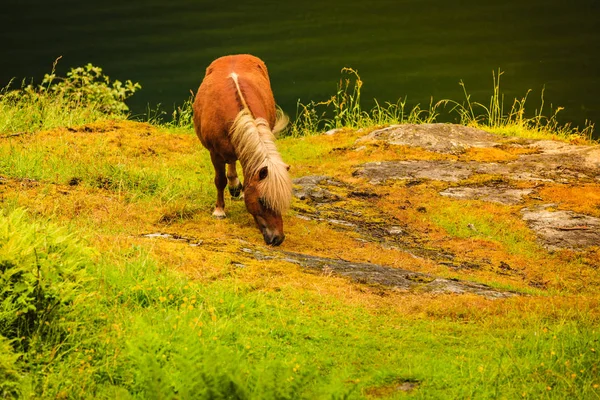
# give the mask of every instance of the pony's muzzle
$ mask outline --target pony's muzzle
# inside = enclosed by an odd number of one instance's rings
[[[267,229],[266,228],[263,232],[263,237],[267,245],[275,246],[279,246],[284,240],[285,238],[285,234],[275,234],[271,232]]]

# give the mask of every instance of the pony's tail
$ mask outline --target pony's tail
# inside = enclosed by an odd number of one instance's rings
[[[280,109],[282,108],[277,107],[276,114],[276,121],[274,126],[272,130],[274,137],[278,137],[279,134],[285,130],[289,122],[289,119],[287,115]]]

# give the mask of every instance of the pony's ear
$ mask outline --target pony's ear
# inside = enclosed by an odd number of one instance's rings
[[[268,168],[269,167],[265,166],[259,170],[259,181],[261,181],[265,179],[268,175]]]

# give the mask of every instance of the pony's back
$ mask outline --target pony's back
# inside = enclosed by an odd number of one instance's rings
[[[269,122],[270,128],[274,128],[276,119],[276,109],[266,66],[259,58],[245,54],[225,56],[213,61],[207,69],[205,77],[198,91],[194,105],[194,120],[197,134],[202,142],[209,150],[215,147],[215,141],[221,142],[226,139],[231,126],[237,115],[244,107],[244,102],[255,118],[262,118]],[[232,74],[236,74],[239,86],[243,99],[239,96]]]

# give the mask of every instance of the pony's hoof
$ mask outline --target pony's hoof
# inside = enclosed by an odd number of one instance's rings
[[[214,218],[219,219],[225,219],[226,217],[226,215],[223,209],[219,208],[217,208],[213,211],[212,215]]]
[[[239,186],[233,187],[228,187],[230,194],[231,195],[233,199],[238,200],[243,198],[243,185],[241,184],[237,185]]]

